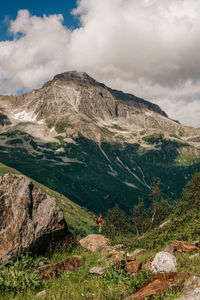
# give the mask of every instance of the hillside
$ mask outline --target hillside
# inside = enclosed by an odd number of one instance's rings
[[[71,201],[66,197],[58,193],[39,183],[33,180],[33,183],[37,186],[47,194],[53,197],[55,197],[59,206],[62,210],[64,214],[65,219],[68,225],[70,231],[77,236],[84,236],[88,234],[92,233],[96,231],[95,220],[95,215],[86,209],[76,204]],[[0,176],[6,174],[6,173],[21,174],[20,172],[1,163],[0,164]]]
[[[64,299],[68,300],[73,299],[79,300],[84,299],[131,300],[135,299],[142,300],[147,299],[158,300],[194,300],[199,299],[191,295],[199,295],[200,270],[199,266],[200,260],[200,254],[199,239],[200,222],[199,224],[200,194],[200,173],[196,173],[193,177],[187,184],[183,191],[183,196],[180,202],[175,206],[171,214],[167,219],[170,222],[146,233],[143,237],[137,238],[127,232],[124,236],[115,237],[112,242],[115,247],[108,245],[104,236],[92,235],[88,236],[80,241],[82,247],[78,247],[71,252],[66,251],[62,252],[56,252],[50,257],[36,257],[34,258],[27,256],[20,257],[15,263],[9,262],[6,266],[2,266],[0,270],[0,288],[2,292],[1,299],[14,299],[16,300],[35,299],[38,292],[43,291],[44,294],[43,299]],[[55,277],[50,280],[47,278],[40,278],[36,276],[34,270],[48,267],[47,262],[53,266],[59,265],[62,260],[81,259],[82,265],[74,271],[70,270],[63,271]],[[153,269],[157,255],[164,255],[165,261],[160,261],[160,267],[166,270],[161,272]],[[97,267],[104,271],[103,275],[91,273],[91,270]],[[187,293],[190,293],[188,298],[178,298]],[[132,270],[128,266],[138,266]],[[166,268],[174,269],[168,272]],[[173,247],[178,244],[180,248]],[[171,260],[175,263],[170,265]],[[166,279],[169,277],[169,284]],[[108,252],[103,252],[106,248]],[[4,170],[8,167],[3,166]],[[175,239],[179,240],[172,243]],[[53,272],[48,274],[52,276]],[[151,295],[150,298],[146,295]]]
[[[68,197],[74,202],[91,210],[96,213],[105,212],[117,202],[128,213],[141,194],[147,198],[153,177],[160,177],[162,184],[162,189],[165,196],[174,200],[180,196],[183,187],[192,174],[200,170],[200,129],[185,126],[169,118],[165,112],[158,106],[145,100],[129,94],[114,90],[96,81],[87,74],[73,71],[57,75],[41,88],[25,95],[13,96],[0,96],[0,161],[19,170],[24,174]]]

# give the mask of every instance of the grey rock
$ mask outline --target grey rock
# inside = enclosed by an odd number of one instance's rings
[[[102,274],[106,273],[107,269],[106,267],[93,267],[92,270],[91,268],[89,272],[92,274],[102,275]]]
[[[158,273],[165,272],[163,273],[175,272],[177,271],[176,266],[177,266],[176,257],[171,254],[167,253],[168,252],[160,251],[162,252],[158,252],[155,257],[151,264],[151,269],[154,273]]]
[[[184,282],[184,289],[188,290],[192,290],[195,289],[195,288],[200,286],[200,277],[194,276],[191,277]]]
[[[188,292],[182,296],[178,298],[174,299],[177,300],[199,300],[200,298],[200,288],[196,288],[193,290]]]
[[[188,258],[191,259],[192,259],[200,257],[200,253],[197,253],[192,255]]]
[[[68,241],[73,238],[72,234],[69,231],[62,212],[59,208],[54,198],[46,194],[37,187],[31,187],[30,183],[31,183],[30,179],[22,175],[6,174],[4,176],[0,176],[0,264],[6,260],[14,258],[21,253],[28,251],[39,254],[44,254],[50,245],[53,247],[58,243],[62,241]]]
[[[46,290],[44,290],[40,292],[35,295],[36,298],[39,298],[46,295]]]

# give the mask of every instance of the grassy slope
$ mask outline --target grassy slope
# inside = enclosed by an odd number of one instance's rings
[[[200,160],[190,155],[191,147],[185,144],[176,141],[166,140],[160,136],[155,136],[145,137],[145,142],[155,146],[152,149],[147,151],[138,144],[132,144],[102,143],[101,148],[96,143],[81,136],[74,138],[74,143],[65,142],[62,136],[57,137],[57,143],[42,144],[35,141],[33,137],[22,132],[16,131],[0,134],[1,139],[6,141],[5,145],[0,146],[0,161],[19,170],[24,174],[60,193],[68,197],[74,202],[96,213],[104,213],[116,203],[128,213],[135,203],[141,194],[148,198],[149,189],[140,181],[144,181],[149,185],[151,184],[154,176],[160,178],[163,192],[167,197],[173,200],[179,198],[183,187],[192,174],[200,170]],[[62,152],[54,152],[60,148]]]
[[[56,198],[58,204],[64,213],[65,219],[71,232],[75,234],[80,236],[84,236],[90,233],[94,233],[96,228],[95,223],[95,215],[86,209],[76,204],[71,201],[66,197],[56,192],[37,182],[33,180],[34,184],[43,190],[43,191],[51,196]],[[7,173],[21,174],[20,172],[1,163],[0,164],[0,175]]]

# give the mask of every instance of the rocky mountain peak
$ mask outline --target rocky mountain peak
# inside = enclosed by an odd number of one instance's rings
[[[26,132],[41,139],[55,141],[55,137],[61,134],[65,137],[82,135],[93,141],[100,143],[103,141],[112,142],[116,142],[143,143],[143,136],[153,134],[159,134],[190,137],[193,136],[200,136],[197,130],[178,124],[174,121],[168,118],[167,114],[157,105],[135,96],[124,92],[112,89],[97,81],[84,72],[70,71],[56,75],[41,88],[25,95],[0,97],[0,121],[4,126],[3,130],[12,128]]]
[[[67,85],[67,82],[72,82],[77,85],[81,86],[85,86],[90,84],[95,85],[104,86],[103,84],[99,83],[85,72],[72,71],[68,71],[60,74],[55,75],[53,79],[44,84],[43,88],[44,87],[50,86],[51,84],[56,82],[57,81],[61,81],[66,83]]]

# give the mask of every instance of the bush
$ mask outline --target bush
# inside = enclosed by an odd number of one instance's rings
[[[35,289],[40,289],[43,285],[43,280],[40,279],[34,272],[40,261],[47,262],[47,259],[43,257],[34,258],[30,256],[28,254],[26,255],[21,255],[16,262],[11,261],[7,261],[5,265],[6,266],[1,267],[0,272],[0,292],[5,292],[14,291],[12,292],[24,291],[30,288],[34,290]]]

